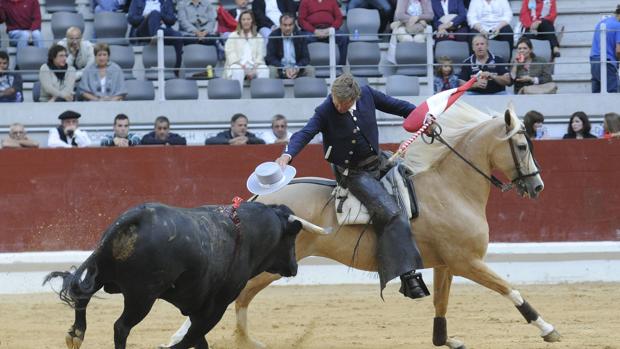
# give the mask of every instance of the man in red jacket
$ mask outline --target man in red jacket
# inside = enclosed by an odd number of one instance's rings
[[[40,6],[38,0],[0,0],[0,23],[6,23],[7,30],[10,40],[10,45],[20,47],[27,46],[31,41],[34,46],[41,47],[45,47],[42,39],[41,30],[41,19]]]
[[[339,30],[343,22],[343,17],[339,6],[337,0],[301,0],[299,8],[299,13],[298,22],[303,31],[308,35],[308,43],[319,41],[328,41],[329,28],[336,28],[336,44],[338,45],[340,57],[337,65],[344,66],[346,62],[348,38],[343,31]]]

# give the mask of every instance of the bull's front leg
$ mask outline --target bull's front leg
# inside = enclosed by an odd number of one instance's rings
[[[86,329],[86,308],[90,300],[90,298],[86,299],[81,299],[76,302],[75,307],[75,316],[74,323],[68,331],[65,337],[66,343],[68,349],[79,349],[83,342]]]

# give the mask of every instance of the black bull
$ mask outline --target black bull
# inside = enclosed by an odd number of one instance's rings
[[[209,348],[205,336],[220,320],[229,304],[235,300],[249,279],[265,271],[289,277],[297,274],[294,241],[303,224],[288,217],[293,213],[288,207],[255,203],[243,203],[237,210],[239,227],[234,223],[229,212],[223,206],[205,206],[187,209],[171,207],[160,204],[143,204],[124,213],[107,229],[93,253],[73,272],[52,272],[46,277],[45,282],[55,277],[63,277],[63,286],[59,292],[60,298],[75,309],[75,321],[66,338],[69,349],[77,349],[81,346],[86,328],[86,308],[92,295],[103,287],[107,293],[122,293],[124,297],[124,311],[114,325],[114,341],[116,349],[125,348],[129,331],[148,314],[157,298],[161,298],[176,306],[185,315],[190,317],[192,324],[183,340],[171,348]]]

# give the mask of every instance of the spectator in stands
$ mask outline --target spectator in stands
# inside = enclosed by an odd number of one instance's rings
[[[122,70],[117,64],[109,61],[110,53],[110,49],[107,43],[99,43],[95,45],[94,51],[96,58],[95,63],[88,66],[84,72],[83,77],[79,85],[79,89],[82,99],[88,101],[119,101],[124,99],[127,93],[125,86],[124,77]]]
[[[170,132],[170,123],[168,118],[164,116],[160,116],[156,118],[153,131],[143,136],[140,144],[147,145],[186,145],[187,143],[185,138],[176,133]]]
[[[424,31],[427,25],[431,23],[434,17],[432,7],[430,0],[397,0],[396,9],[394,17],[394,21],[391,25],[392,32],[397,35],[398,42],[409,42],[414,41],[420,43],[425,42],[425,38]]]
[[[176,55],[176,62],[175,67],[180,68],[182,60],[182,54],[183,40],[181,40],[182,34],[172,28],[176,21],[174,6],[171,0],[132,0],[129,9],[127,17],[129,23],[132,27],[131,36],[138,37],[145,37],[154,38],[157,34],[158,29],[162,29],[165,37],[164,44],[174,46]]]
[[[387,25],[391,22],[393,18],[394,8],[389,0],[350,0],[347,7],[347,11],[350,11],[352,9],[359,8],[376,9],[379,13],[380,21],[380,25],[378,31],[379,33],[383,33],[385,30]]]
[[[127,147],[132,146],[139,145],[141,141],[139,136],[133,133],[130,133],[129,130],[130,124],[128,116],[124,114],[118,114],[114,119],[113,129],[114,133],[111,135],[107,135],[102,138],[100,144],[103,148],[105,146],[112,147],[114,146],[119,147]]]
[[[517,54],[512,63],[514,64],[511,69],[511,75],[514,80],[514,94],[522,94],[528,92],[522,89],[527,86],[549,84],[552,80],[552,72],[553,66],[544,59],[536,55],[533,51],[533,47],[531,41],[526,37],[521,37],[517,44]],[[531,92],[526,94],[532,94]]]
[[[14,123],[10,125],[9,132],[9,137],[2,140],[2,148],[39,148],[39,144],[36,140],[31,140],[27,135],[24,125],[20,123]]]
[[[442,56],[437,59],[438,64],[435,68],[434,87],[434,92],[436,93],[458,87],[459,85],[459,81],[458,77],[454,72],[452,64],[452,60],[446,56]]]
[[[318,41],[324,42],[328,42],[329,29],[334,27],[336,35],[336,43],[338,46],[340,55],[338,65],[345,66],[346,62],[348,41],[348,37],[343,31],[339,29],[343,23],[343,18],[341,10],[337,0],[301,0],[299,10],[298,23],[307,36],[308,34],[307,42],[310,43]]]
[[[294,15],[285,12],[280,19],[280,27],[272,32],[269,39],[267,47],[266,63],[270,66],[277,68],[277,73],[280,78],[293,79],[297,77],[305,75],[305,68],[309,62],[309,54],[306,40],[296,28]]]
[[[233,115],[231,119],[230,128],[217,134],[215,137],[208,138],[204,141],[206,145],[235,145],[258,144],[265,144],[265,141],[258,137],[254,134],[247,131],[248,125],[248,119],[244,114],[238,113]]]
[[[200,44],[215,45],[216,41],[219,37],[217,30],[217,12],[215,6],[208,0],[179,0],[177,10],[179,22],[179,28],[183,36],[185,36],[184,44]]]
[[[235,4],[236,6],[235,8],[228,11],[234,19],[238,22],[241,14],[242,13],[247,10],[248,10],[252,9],[248,6],[248,0],[235,0]]]
[[[514,46],[513,36],[514,34],[510,24],[512,20],[513,14],[508,0],[472,0],[468,9],[467,16],[467,20],[471,31],[480,33],[491,39],[508,42],[510,51],[512,51]],[[509,62],[511,57],[506,57]]]
[[[603,138],[607,139],[614,138],[620,138],[620,114],[612,112],[604,115],[604,134]]]
[[[41,30],[41,18],[40,5],[38,0],[2,0],[0,3],[0,23],[6,23],[6,30],[9,36],[11,46],[23,47],[31,43],[37,47],[45,47],[42,37]]]
[[[271,130],[265,132],[260,136],[266,144],[287,144],[292,134],[292,133],[288,131],[287,121],[286,117],[280,114],[275,114],[272,118]]]
[[[473,37],[472,43],[474,54],[465,60],[459,76],[460,81],[460,85],[464,84],[479,72],[481,72],[478,79],[467,93],[470,94],[507,94],[505,87],[511,84],[511,79],[510,74],[503,58],[495,55],[488,51],[488,40],[485,35],[479,34]]]
[[[544,116],[540,112],[533,110],[529,110],[524,116],[524,123],[526,135],[531,139],[540,139],[547,138],[547,129],[543,126],[544,120]]]
[[[92,5],[94,13],[105,12],[126,12],[126,6],[129,3],[125,0],[93,0]]]
[[[591,125],[588,116],[582,110],[577,112],[573,113],[569,120],[567,129],[567,133],[563,137],[563,139],[578,139],[593,138],[597,138],[596,136],[590,133],[591,129]]]
[[[256,78],[269,78],[269,69],[266,65],[264,59],[264,55],[265,46],[263,37],[257,34],[254,16],[251,10],[247,10],[241,14],[239,22],[236,31],[231,34],[225,45],[225,51],[226,59],[224,75],[225,78],[238,80],[241,87],[245,78],[249,80]]]
[[[259,32],[264,38],[268,38],[273,31],[278,28],[282,14],[286,13],[293,14],[297,13],[297,3],[293,0],[254,0],[252,3],[252,8],[256,21],[257,28],[259,28]]]
[[[0,51],[0,103],[9,102],[23,102],[22,83],[21,75],[17,73],[9,72],[9,65],[10,59],[8,54],[4,51]]]
[[[523,0],[520,15],[520,21],[525,31],[527,37],[533,39],[546,40],[550,42],[552,53],[554,57],[560,57],[560,51],[559,42],[555,32],[554,22],[557,15],[556,0]]]
[[[435,40],[437,41],[446,40],[469,41],[469,37],[466,35],[458,35],[468,33],[469,29],[467,25],[467,9],[462,0],[431,0],[434,17],[433,20],[433,28],[436,33]]]
[[[593,38],[590,56],[592,83],[592,93],[600,93],[601,87],[600,60],[601,54],[601,50],[605,48],[607,59],[607,92],[620,92],[620,85],[618,77],[618,61],[620,58],[620,4],[615,11],[615,15],[601,20],[596,26]],[[600,30],[601,24],[606,24],[606,43],[600,43]]]
[[[53,45],[48,52],[48,61],[40,67],[39,78],[41,85],[40,101],[44,102],[47,101],[51,102],[58,101],[73,101],[76,76],[75,68],[67,65],[67,51],[65,47],[58,45]]]
[[[79,129],[79,119],[82,115],[74,111],[68,110],[59,115],[58,117],[61,121],[61,125],[56,128],[49,129],[48,140],[48,147],[55,148],[89,147],[92,143],[86,131]]]
[[[69,27],[66,32],[66,37],[57,43],[67,49],[67,64],[74,67],[76,71],[76,80],[80,80],[84,70],[87,66],[93,64],[95,61],[95,56],[92,43],[87,40],[83,40],[81,30],[77,27]]]

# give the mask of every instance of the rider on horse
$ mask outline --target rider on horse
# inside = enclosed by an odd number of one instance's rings
[[[380,174],[389,166],[387,159],[381,156],[378,140],[378,128],[375,109],[405,118],[417,107],[408,102],[390,97],[368,86],[360,87],[352,75],[344,73],[333,82],[330,95],[315,110],[315,114],[302,129],[292,135],[284,153],[275,161],[282,166],[287,165],[317,133],[322,132],[325,159],[333,165],[338,183],[346,188],[366,206],[372,216],[373,226],[377,236],[377,256],[381,291],[389,281],[399,275],[401,280],[400,292],[411,298],[419,298],[430,295],[420,273],[416,273],[415,269],[423,268],[423,262],[415,242],[411,237],[411,226],[406,214],[402,213],[395,199],[390,195],[379,181]]]

